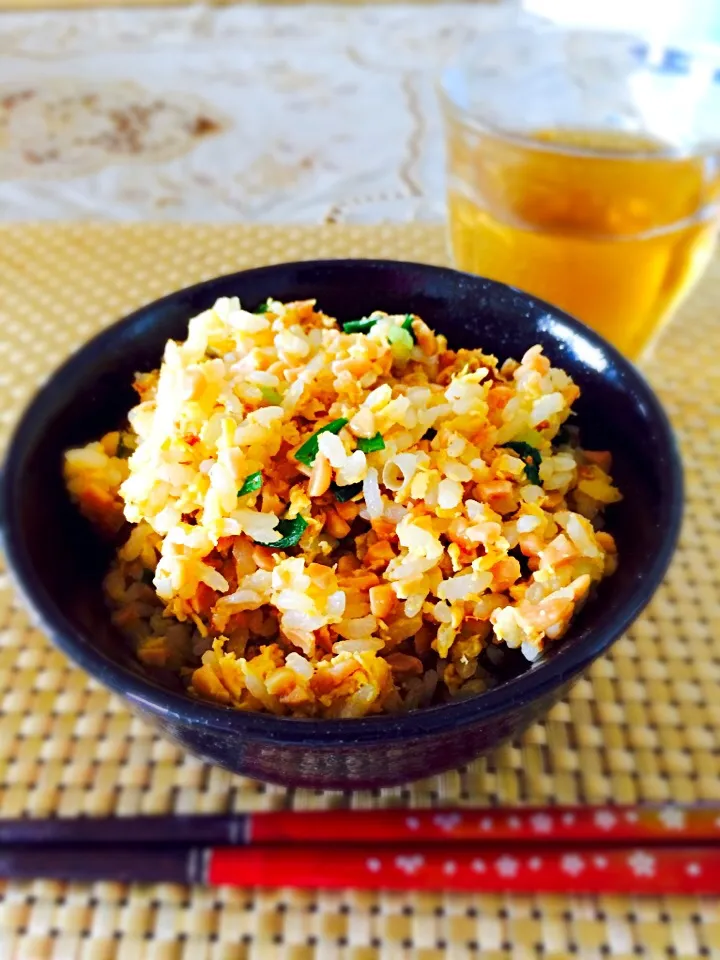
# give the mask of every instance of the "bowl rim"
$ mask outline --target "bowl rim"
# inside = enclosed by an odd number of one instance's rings
[[[518,288],[447,267],[409,261],[368,258],[345,258],[285,262],[222,274],[179,289],[147,303],[99,331],[74,352],[44,380],[16,423],[6,454],[0,493],[0,530],[12,577],[50,639],[80,668],[142,711],[157,716],[161,722],[242,734],[255,741],[269,741],[278,744],[341,748],[367,743],[401,741],[464,727],[495,718],[551,693],[590,664],[635,620],[660,584],[672,558],[679,534],[683,502],[683,474],[677,443],[665,410],[640,371],[600,334],[557,307]],[[565,324],[609,361],[633,386],[659,431],[666,455],[669,495],[659,506],[657,524],[662,533],[658,549],[633,594],[618,611],[614,620],[600,629],[592,630],[582,643],[569,643],[551,658],[481,694],[404,713],[339,719],[296,718],[240,710],[193,699],[188,695],[167,690],[103,655],[52,600],[35,571],[15,521],[14,501],[23,483],[18,467],[35,419],[51,402],[53,387],[62,379],[76,376],[89,354],[113,342],[119,330],[136,322],[148,311],[233,278],[270,275],[276,270],[302,267],[332,270],[365,268],[398,270],[410,267],[435,276],[483,284],[486,290],[499,290],[516,295]]]

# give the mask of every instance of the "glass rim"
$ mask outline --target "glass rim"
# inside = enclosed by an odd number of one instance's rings
[[[660,141],[658,150],[604,150],[536,139],[532,136],[502,126],[486,117],[479,111],[460,106],[447,88],[446,81],[448,74],[463,68],[463,64],[459,63],[443,70],[435,79],[435,86],[444,115],[452,117],[467,127],[473,129],[478,133],[484,133],[523,149],[563,156],[571,156],[593,160],[623,160],[628,161],[659,160],[670,162],[713,156],[720,153],[720,141],[711,143],[699,144],[693,149],[664,145]],[[598,132],[596,128],[587,127],[588,131]],[[575,126],[574,130],[583,129]],[[617,131],[628,133],[634,131]]]
[[[606,150],[545,141],[503,127],[483,116],[478,112],[460,106],[449,93],[445,85],[446,70],[436,80],[436,87],[445,115],[451,115],[461,123],[477,132],[487,134],[524,149],[552,154],[589,159],[600,159],[616,161],[644,161],[651,160],[673,162],[695,158],[701,158],[715,154],[720,150],[720,144],[713,146],[709,145],[690,150],[669,146],[655,150]],[[596,133],[598,128],[592,128]]]
[[[435,78],[437,92],[445,115],[450,114],[463,125],[525,149],[558,155],[575,156],[579,158],[634,161],[654,160],[672,162],[692,158],[701,158],[720,153],[720,137],[716,140],[676,145],[659,139],[657,149],[613,150],[540,140],[527,133],[504,126],[503,122],[492,119],[479,107],[464,107],[449,89],[448,80],[452,74],[461,75],[470,86],[472,82],[475,62],[467,50],[452,61],[446,61],[442,70]],[[649,36],[636,28],[614,28],[607,26],[596,28],[583,24],[554,22],[532,15],[488,31],[487,38],[521,40],[540,45],[549,40],[588,39],[595,41],[611,41],[624,47],[641,69],[653,69],[647,55],[654,51],[654,59],[660,50],[667,51],[675,48],[667,39],[658,44]],[[708,50],[708,44],[700,44],[696,41],[681,46],[682,51],[694,61],[713,64],[714,69],[720,70],[720,54],[717,47]],[[642,131],[621,130],[617,132],[638,133],[642,136]],[[598,132],[597,128],[587,127],[588,131]]]

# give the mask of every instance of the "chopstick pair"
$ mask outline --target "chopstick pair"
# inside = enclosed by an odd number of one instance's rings
[[[0,877],[41,877],[80,881],[167,882],[269,887],[277,886],[405,890],[506,891],[544,893],[720,894],[720,807],[490,809],[274,812],[228,816],[194,816],[0,821]]]

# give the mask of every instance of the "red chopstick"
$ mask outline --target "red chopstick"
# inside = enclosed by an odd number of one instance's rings
[[[422,891],[510,892],[544,894],[720,895],[720,850],[716,847],[524,847],[512,844],[501,849],[469,844],[444,848],[437,845],[395,846],[323,846],[309,844],[288,847],[191,848],[136,848],[126,845],[82,848],[63,846],[40,847],[12,846],[0,850],[0,878],[49,878],[73,881],[164,882],[252,887],[277,887]]]
[[[284,811],[252,814],[247,825],[247,842],[260,844],[306,842],[310,836],[316,842],[388,842],[392,843],[509,842],[520,844],[629,843],[677,843],[720,842],[720,806],[698,807],[584,807],[485,809],[459,808],[443,810],[370,810],[291,812]]]
[[[200,879],[212,885],[239,885],[337,888],[495,892],[664,895],[673,894],[720,895],[720,857],[717,849],[693,848],[599,848],[578,850],[554,848],[526,849],[510,847],[502,851],[473,846],[443,850],[436,846],[398,847],[367,849],[334,847],[321,850],[309,845],[288,850],[274,848],[218,849],[207,854]]]
[[[233,815],[198,815],[0,820],[0,844],[172,844],[176,846],[221,846],[307,843],[310,837],[315,844],[445,844],[458,842],[560,845],[591,844],[720,844],[720,806],[617,807],[483,808],[458,808],[442,810],[391,809],[298,811],[289,810]]]

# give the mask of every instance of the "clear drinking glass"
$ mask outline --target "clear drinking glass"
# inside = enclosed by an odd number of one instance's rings
[[[454,258],[459,268],[516,285],[562,308],[591,325],[632,358],[638,357],[701,273],[713,249],[717,229],[720,188],[720,65],[713,50],[686,52],[654,47],[633,36],[550,28],[520,28],[488,37],[475,57],[446,70],[440,85],[447,135],[449,229]]]

